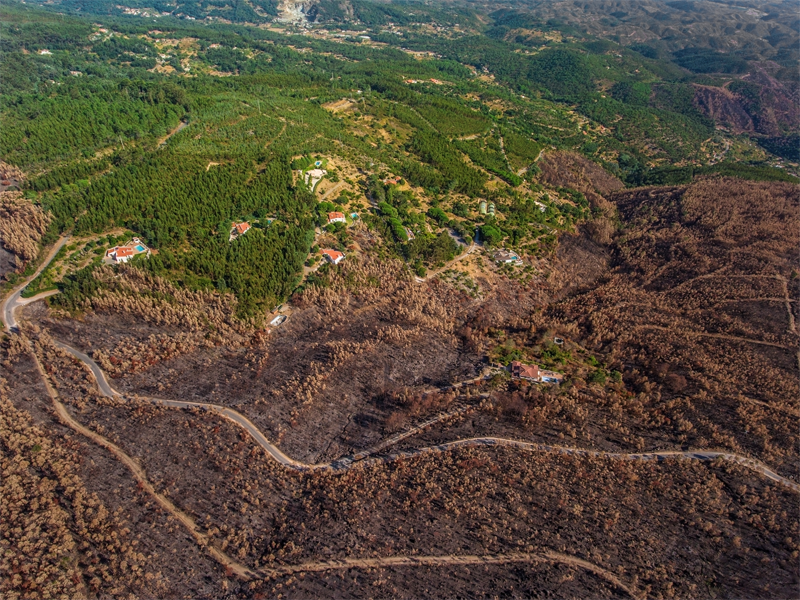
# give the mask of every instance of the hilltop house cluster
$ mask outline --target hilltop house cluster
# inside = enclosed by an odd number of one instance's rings
[[[137,237],[135,237],[125,245],[112,247],[106,251],[105,260],[106,264],[113,264],[126,263],[136,255],[145,254],[148,258],[151,254],[151,250]]]

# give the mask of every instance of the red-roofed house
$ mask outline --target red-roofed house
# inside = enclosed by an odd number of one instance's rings
[[[328,224],[339,222],[346,223],[346,218],[344,214],[340,212],[329,212],[328,215]]]
[[[111,248],[107,251],[106,256],[110,258],[115,262],[127,263],[136,253],[133,248],[126,246],[119,246]]]
[[[536,365],[526,365],[518,361],[511,362],[511,371],[512,377],[539,383],[551,383],[560,384],[564,378],[564,374],[546,370],[542,370]]]
[[[513,377],[535,381],[539,381],[539,370],[537,365],[526,365],[518,361],[513,361],[511,364],[511,373]]]
[[[335,265],[344,260],[345,256],[343,253],[336,250],[330,249],[323,249],[322,252],[323,256],[330,262]]]
[[[236,238],[245,233],[252,227],[248,222],[244,222],[238,223],[234,222],[232,226],[229,238],[230,242],[231,241]]]

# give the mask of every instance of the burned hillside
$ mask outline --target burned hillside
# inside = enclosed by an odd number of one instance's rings
[[[645,395],[652,408],[679,405],[685,413],[674,424],[678,442],[692,446],[719,445],[752,453],[797,475],[798,363],[797,307],[800,265],[797,256],[799,220],[798,188],[790,184],[745,182],[737,179],[705,179],[685,188],[647,189],[625,192],[614,197],[624,226],[614,244],[615,266],[597,288],[550,306],[541,316],[541,322],[575,325],[583,344],[617,366],[632,389]]]
[[[782,474],[797,481],[796,331],[796,258],[797,190],[791,186],[713,179],[685,187],[634,190],[613,195],[623,227],[604,246],[584,233],[563,241],[548,285],[527,288],[507,277],[480,300],[438,281],[418,283],[401,265],[372,257],[344,263],[293,299],[290,319],[269,334],[256,324],[229,320],[230,298],[216,294],[184,296],[163,282],[126,271],[76,319],[34,305],[25,314],[46,326],[26,330],[69,414],[137,459],[157,491],[193,517],[214,545],[261,574],[238,591],[245,595],[308,594],[334,580],[342,587],[365,581],[381,595],[400,596],[454,585],[470,596],[485,584],[527,590],[515,563],[448,566],[447,556],[524,555],[539,590],[569,586],[567,594],[615,596],[627,589],[658,596],[703,594],[710,584],[718,593],[782,597],[795,585],[796,512],[793,492],[725,460],[708,465],[676,459],[660,463],[530,452],[512,448],[464,448],[388,460],[386,453],[415,450],[455,439],[490,435],[611,452],[715,448],[757,458]],[[331,460],[378,443],[392,433],[462,402],[473,408],[406,439],[349,471],[298,473],[279,465],[241,428],[210,413],[155,407],[135,394],[226,404],[246,415],[291,457],[310,462]],[[567,380],[560,387],[534,386],[497,373],[466,391],[436,390],[480,375],[499,351],[564,371]],[[88,351],[107,345],[96,357],[128,399],[102,399],[87,368],[51,344],[50,335]],[[442,562],[413,571],[379,561],[404,555]],[[27,370],[20,347],[9,346],[7,368]],[[352,566],[330,572],[313,566],[328,560],[353,560]],[[113,484],[106,474],[98,489],[114,506]],[[159,586],[175,585],[180,576],[163,568]],[[146,512],[130,509],[145,541]],[[687,577],[699,553],[708,567]],[[569,562],[571,556],[596,566],[593,571]],[[175,551],[191,552],[188,536]]]
[[[68,403],[71,414],[114,442],[142,465],[155,488],[192,516],[214,544],[258,574],[238,592],[246,597],[308,594],[333,577],[344,585],[371,582],[370,595],[400,597],[411,576],[415,582],[409,590],[440,589],[452,579],[471,597],[490,583],[523,590],[559,589],[566,584],[569,596],[691,596],[711,585],[721,593],[781,597],[796,583],[792,556],[797,550],[797,511],[794,493],[782,486],[753,476],[753,472],[723,461],[711,464],[675,459],[662,462],[538,453],[509,448],[464,448],[365,463],[345,472],[324,470],[302,473],[280,466],[233,423],[202,411],[166,409],[135,401],[86,403],[76,398]],[[81,374],[81,367],[66,359],[56,361],[52,376],[64,393]],[[452,557],[507,557],[503,567],[477,561],[472,564]],[[400,556],[420,563],[413,569],[388,566]],[[524,564],[538,575],[521,579],[517,569]],[[435,561],[436,569],[426,569],[424,561]],[[695,567],[698,556],[703,557],[701,570]]]

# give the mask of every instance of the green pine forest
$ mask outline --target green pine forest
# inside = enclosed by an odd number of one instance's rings
[[[25,171],[24,193],[53,216],[44,245],[68,231],[86,235],[124,226],[159,252],[134,264],[193,289],[212,288],[237,295],[241,317],[261,317],[298,288],[321,215],[315,195],[293,174],[292,161],[300,157],[335,157],[358,167],[364,222],[380,234],[387,248],[419,275],[458,254],[455,236],[467,244],[483,232],[484,244],[513,247],[538,256],[554,250],[558,234],[596,216],[580,192],[543,186],[536,163],[544,151],[567,150],[585,155],[631,186],[684,183],[695,176],[717,172],[758,179],[794,179],[750,151],[758,145],[740,137],[727,140],[691,101],[698,57],[685,53],[672,59],[654,58],[621,45],[574,34],[535,46],[505,39],[511,16],[486,26],[467,9],[353,1],[355,16],[347,16],[330,0],[318,3],[318,28],[333,33],[349,18],[357,18],[372,39],[308,35],[287,25],[282,31],[255,27],[278,14],[275,2],[216,4],[211,12],[196,3],[178,3],[184,14],[206,21],[126,16],[106,0],[38,6],[3,0],[0,4],[0,159]],[[66,293],[52,299],[71,309],[95,289],[91,266],[60,283]],[[229,242],[230,222],[243,218],[259,222],[248,234]],[[711,165],[709,146],[722,147],[724,142],[738,150],[728,160]],[[417,192],[381,183],[389,173],[405,179]],[[325,109],[325,104],[348,99],[353,108],[344,114]],[[481,199],[496,204],[497,216],[479,214]],[[174,12],[175,6],[134,3],[125,5]],[[353,198],[331,198],[331,207],[340,207]],[[449,32],[433,32],[430,23],[447,25]],[[376,122],[389,133],[389,139],[374,132]],[[781,135],[764,145],[781,149]],[[332,228],[345,246],[348,232]],[[409,52],[430,52],[430,58],[420,59]]]

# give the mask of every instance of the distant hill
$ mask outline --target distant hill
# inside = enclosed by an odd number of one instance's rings
[[[203,2],[199,0],[123,0],[119,2],[107,0],[57,0],[49,4],[72,13],[107,15],[126,15],[148,17],[162,17],[169,16],[192,20],[221,19],[234,23],[262,23],[270,21],[278,15],[278,0],[215,0],[211,2]]]
[[[624,45],[641,48],[655,57],[689,48],[704,48],[723,53],[730,53],[743,60],[775,60],[787,66],[798,57],[800,20],[795,2],[778,1],[767,4],[758,2],[631,0],[600,0],[589,2],[581,0],[522,0],[511,2],[489,2],[477,0],[469,4],[490,11],[512,11],[528,15],[537,21],[540,26],[569,25],[594,36],[612,40]],[[509,35],[516,35],[513,26],[509,26]],[[517,26],[532,29],[530,24]]]
[[[440,3],[436,5],[378,2],[367,0],[308,0],[300,2],[292,0],[214,0],[206,2],[195,0],[56,0],[47,4],[71,13],[105,15],[124,15],[144,17],[175,17],[180,19],[218,21],[243,24],[262,24],[276,20],[287,22],[303,22],[352,23],[356,25],[381,26],[389,24],[406,25],[414,24],[473,25],[477,23],[473,13]]]

